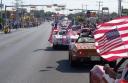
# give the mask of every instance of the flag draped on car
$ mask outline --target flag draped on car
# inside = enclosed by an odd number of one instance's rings
[[[119,58],[128,57],[128,16],[124,16],[126,17],[120,17],[112,20],[108,22],[103,23],[97,26],[97,28],[94,33],[95,43],[97,51],[101,56],[102,57],[107,60],[110,61],[117,60]]]

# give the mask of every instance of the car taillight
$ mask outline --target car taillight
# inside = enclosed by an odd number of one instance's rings
[[[126,80],[120,80],[120,82],[118,83],[128,83],[128,81]]]
[[[84,52],[82,51],[78,51],[79,56],[80,55],[84,55]]]
[[[80,33],[77,33],[77,35],[80,35]]]

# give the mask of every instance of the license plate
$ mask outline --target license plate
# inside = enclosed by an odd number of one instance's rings
[[[100,57],[96,56],[91,56],[91,61],[100,61]]]

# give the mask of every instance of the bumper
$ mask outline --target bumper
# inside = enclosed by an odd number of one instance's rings
[[[69,46],[69,44],[67,43],[60,43],[56,42],[58,43],[53,43],[53,45],[62,46]]]
[[[89,56],[85,57],[87,56],[83,57],[77,56],[72,56],[72,60],[82,62],[90,63],[94,62],[95,64],[95,62],[99,63],[103,62],[103,59],[101,57],[97,56]]]

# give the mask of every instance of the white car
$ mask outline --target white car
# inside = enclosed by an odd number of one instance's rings
[[[70,38],[70,44],[71,44],[75,43],[79,36],[80,35],[71,35]]]
[[[70,38],[67,34],[67,32],[64,28],[63,30],[61,30],[55,35],[53,35],[53,48],[56,48],[60,46],[69,46],[70,42]]]

